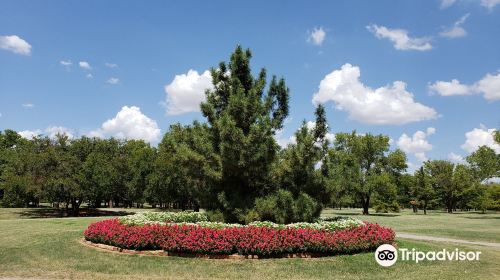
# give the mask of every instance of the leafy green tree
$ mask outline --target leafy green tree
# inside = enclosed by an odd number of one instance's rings
[[[397,191],[397,187],[391,175],[387,172],[383,172],[371,179],[374,181],[370,182],[376,186],[376,190],[373,196],[373,205],[377,213],[378,212],[400,212],[400,207],[398,201]]]
[[[454,164],[448,161],[444,160],[433,160],[424,162],[424,168],[429,175],[431,180],[431,184],[436,193],[440,198],[442,202],[445,206],[448,212],[448,213],[452,213],[455,208],[458,198],[460,191],[457,186],[453,182]]]
[[[277,130],[281,129],[284,121],[288,114],[288,100],[289,91],[283,78],[279,80],[273,77],[266,94],[265,92],[266,78],[266,72],[263,68],[256,78],[252,75],[250,66],[251,52],[238,46],[232,55],[228,64],[221,62],[218,68],[211,70],[213,89],[206,92],[206,102],[201,104],[202,113],[207,119],[214,151],[220,159],[221,165],[221,177],[218,184],[213,188],[218,197],[219,203],[228,221],[237,221],[237,212],[246,211],[253,206],[255,198],[269,193],[271,166],[275,159],[278,149],[274,136]]]
[[[496,154],[492,148],[485,146],[481,146],[475,151],[466,158],[467,162],[469,163],[473,170],[477,179],[481,182],[494,177],[500,177],[500,154]]]
[[[81,163],[77,157],[72,151],[72,146],[67,136],[58,134],[52,144],[48,151],[51,166],[50,167],[50,175],[44,187],[44,194],[49,201],[58,204],[64,202],[67,208],[71,204],[73,216],[78,216],[81,203],[84,201],[84,191],[81,187],[79,175],[79,171],[81,168]]]
[[[496,183],[495,183],[487,186],[486,191],[487,194],[486,195],[490,198],[492,203],[491,203],[490,207],[492,207],[490,209],[498,211],[499,209],[500,211],[500,184]]]
[[[159,145],[158,154],[159,161],[156,167],[163,169],[162,173],[154,176],[163,177],[167,191],[169,200],[178,204],[183,210],[191,204],[197,211],[201,205],[211,208],[214,206],[209,204],[218,198],[211,192],[220,178],[220,163],[218,155],[215,153],[211,144],[211,135],[207,125],[195,122],[191,126],[182,126],[178,124],[171,125],[170,130],[167,132]]]
[[[389,152],[389,137],[382,135],[373,135],[369,134],[363,135],[358,135],[355,131],[351,133],[337,133],[335,143],[333,149],[335,152],[331,153],[336,157],[337,164],[343,165],[340,170],[346,171],[345,175],[348,176],[350,191],[360,203],[363,208],[363,214],[369,214],[369,209],[373,193],[382,193],[388,191],[395,187],[391,177],[393,173],[406,167],[406,163],[403,164],[395,158],[401,158],[401,156],[392,155]],[[400,150],[392,153],[401,154]]]
[[[0,199],[2,199],[4,195],[3,176],[5,169],[8,168],[9,161],[14,154],[15,148],[21,140],[21,136],[16,132],[8,129],[4,131],[0,131]]]
[[[108,207],[113,207],[113,201],[116,201],[120,194],[120,192],[124,190],[123,183],[123,174],[120,174],[119,161],[119,142],[115,139],[100,139],[94,138],[94,142],[93,149],[82,166],[82,177],[85,184],[84,188],[87,192],[86,196],[93,206],[100,207],[102,201],[104,200],[108,202]]]
[[[50,177],[50,172],[52,167],[48,154],[48,150],[51,144],[47,137],[36,137],[32,140],[18,139],[17,143],[9,149],[8,154],[2,176],[2,183],[4,191],[4,198],[2,204],[6,206],[14,206],[18,207],[25,206],[38,206],[44,194],[43,189],[47,181]]]
[[[170,159],[166,153],[162,153],[158,152],[153,163],[152,171],[147,177],[147,183],[145,193],[145,200],[155,208],[158,204],[159,207],[164,207],[168,202],[172,200],[169,194],[170,175],[169,162]]]
[[[416,183],[416,182],[414,174],[410,174],[406,173],[401,175],[398,179],[396,183],[398,200],[399,204],[411,207],[412,205],[411,201],[414,199],[412,195],[412,189]]]
[[[474,206],[472,202],[477,200],[477,197],[481,195],[480,181],[475,178],[475,174],[472,169],[468,166],[463,164],[456,164],[453,174],[453,184],[458,194],[457,197],[457,206],[461,209],[467,210],[473,208]]]
[[[330,202],[334,206],[341,208],[344,204],[350,200],[352,191],[357,183],[359,168],[354,156],[341,150],[329,149],[321,167],[322,173],[325,179],[325,185],[329,195]]]
[[[144,195],[145,187],[147,184],[147,178],[152,171],[155,157],[155,150],[148,144],[141,140],[127,140],[122,147],[126,158],[125,165],[125,202],[127,206],[132,207],[134,202],[136,202],[139,208],[144,202]]]
[[[414,176],[415,178],[415,184],[411,191],[412,196],[414,202],[422,201],[421,205],[423,209],[425,216],[427,213],[427,209],[429,202],[435,199],[435,195],[436,193],[431,183],[431,179],[430,177],[429,170],[424,168],[422,165],[419,170],[415,172]],[[418,205],[417,203],[413,205]]]
[[[500,201],[498,197],[498,194],[500,194],[498,186],[492,185],[493,186],[482,185],[478,185],[476,195],[473,199],[469,202],[475,209],[480,210],[484,213],[489,209],[498,210],[498,204]],[[495,191],[498,191],[497,196],[496,201],[494,195],[495,195]]]

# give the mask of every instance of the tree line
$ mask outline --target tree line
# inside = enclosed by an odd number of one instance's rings
[[[70,139],[62,134],[52,139],[44,136],[25,139],[13,130],[0,131],[0,204],[6,207],[38,206],[42,202],[50,202],[55,207],[64,207],[77,216],[82,204],[92,207],[142,207],[146,202],[154,207],[198,210],[203,207],[216,219],[233,222],[249,222],[255,220],[270,220],[280,222],[310,221],[316,218],[324,207],[361,207],[366,215],[373,206],[377,212],[398,211],[402,207],[421,209],[426,213],[427,209],[444,208],[448,211],[478,209],[500,209],[500,185],[486,183],[489,179],[500,176],[500,156],[487,146],[483,146],[467,157],[467,164],[456,164],[442,160],[427,161],[413,174],[408,174],[406,154],[399,149],[390,150],[389,136],[351,133],[337,133],[332,143],[326,138],[329,129],[323,105],[316,106],[314,126],[304,122],[295,134],[295,141],[283,148],[276,143],[275,136],[282,128],[289,111],[289,90],[284,79],[273,76],[268,84],[265,68],[253,76],[250,66],[251,52],[238,46],[232,54],[229,63],[222,62],[211,70],[213,89],[206,91],[206,101],[201,104],[201,111],[207,122],[194,122],[190,125],[172,124],[156,148],[141,140],[102,139],[85,137]],[[494,138],[499,141],[498,130]]]

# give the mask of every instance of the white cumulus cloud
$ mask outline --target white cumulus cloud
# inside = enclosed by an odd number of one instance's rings
[[[37,136],[46,135],[50,138],[54,139],[55,138],[57,134],[64,135],[65,135],[72,140],[75,136],[74,131],[68,128],[61,126],[50,126],[43,130],[43,131],[39,129],[33,130],[24,130],[17,133],[22,137],[26,139],[32,139]]]
[[[11,35],[9,36],[0,36],[0,49],[2,49],[13,52],[14,53],[22,55],[30,55],[32,46],[26,41],[16,35]]]
[[[86,61],[80,61],[79,63],[79,67],[81,67],[83,69],[87,70],[91,70],[92,68],[88,62]]]
[[[496,5],[500,4],[500,0],[481,0],[481,6],[482,6],[490,10],[491,11]]]
[[[432,127],[428,127],[426,131],[416,131],[411,138],[407,134],[403,133],[400,137],[397,143],[398,147],[405,152],[408,153],[414,154],[416,158],[422,161],[428,160],[425,153],[432,150],[433,146],[428,142],[427,137],[435,133],[436,129]]]
[[[112,77],[108,79],[107,82],[108,84],[115,85],[119,83],[119,79],[114,77]]]
[[[307,41],[315,45],[320,46],[321,46],[326,37],[326,31],[321,27],[317,28],[314,28],[309,34]]]
[[[163,104],[165,106],[167,114],[172,115],[177,115],[189,112],[196,112],[200,111],[200,103],[205,102],[205,90],[213,88],[211,75],[208,70],[204,72],[200,75],[196,70],[189,70],[187,74],[176,75],[173,81],[169,84],[165,86],[166,100]]]
[[[23,109],[24,108],[31,109],[35,107],[34,104],[30,103],[26,103],[22,104]]]
[[[461,26],[465,23],[470,14],[468,13],[460,18],[459,20],[455,22],[453,26],[450,28],[445,29],[444,31],[440,33],[440,36],[448,38],[455,38],[464,37],[467,35],[467,31]]]
[[[55,138],[57,134],[64,135],[71,139],[75,138],[73,130],[69,129],[65,127],[59,126],[51,126],[45,129],[45,133],[51,138]]]
[[[457,1],[455,0],[441,0],[440,8],[443,9],[445,9],[450,7]]]
[[[496,73],[498,74],[489,74],[489,73],[479,81],[475,83],[474,87],[473,85],[475,91],[479,93],[482,93],[485,99],[489,101],[499,100],[500,98],[500,72]]]
[[[320,83],[318,92],[313,95],[313,104],[324,103],[330,101],[334,102],[338,110],[347,111],[351,119],[364,123],[380,125],[403,124],[420,121],[434,119],[438,117],[437,112],[433,109],[415,101],[412,93],[406,91],[406,84],[401,81],[396,81],[389,85],[375,89],[366,86],[359,80],[360,76],[360,71],[359,67],[348,64],[344,64],[339,70],[335,70],[326,76]]]
[[[331,145],[335,140],[335,134],[327,132],[325,136],[325,137],[329,142]],[[316,124],[317,123],[313,121],[309,121],[305,123],[307,124],[306,125],[309,130],[311,130],[315,129]]]
[[[491,11],[496,5],[500,4],[500,0],[479,0],[481,1],[476,1],[480,3],[480,5],[486,8]],[[456,0],[441,0],[441,6],[440,4],[441,9],[445,9],[450,7],[456,3],[458,1]]]
[[[452,152],[448,154],[448,159],[453,162],[456,163],[463,163],[465,162],[464,158],[460,155],[453,152]]]
[[[470,153],[474,152],[476,150],[481,146],[485,145],[493,149],[496,153],[500,153],[500,145],[494,141],[493,134],[496,129],[489,129],[481,124],[479,128],[475,128],[470,131],[465,133],[465,137],[466,139],[465,143],[460,147]]]
[[[471,90],[470,90],[469,86],[460,83],[460,81],[456,79],[452,79],[450,82],[442,81],[437,81],[433,84],[429,84],[429,91],[437,93],[442,96],[463,95],[472,94]]]
[[[155,120],[148,117],[142,113],[139,107],[133,106],[129,107],[124,105],[114,118],[108,120],[103,123],[100,129],[88,133],[88,136],[93,137],[114,137],[122,139],[141,139],[150,142],[156,142],[160,140],[161,132]]]
[[[64,66],[67,67],[71,66],[72,65],[72,61],[70,60],[61,60],[59,63]]]
[[[450,82],[442,81],[437,81],[434,83],[429,85],[429,91],[437,93],[442,96],[462,95],[475,94],[483,94],[483,96],[486,100],[491,101],[500,100],[500,72],[499,72],[495,74],[486,74],[482,79],[471,85],[462,84],[458,79],[454,79]]]
[[[117,64],[113,63],[106,62],[105,65],[106,67],[111,68],[116,68],[119,66]]]
[[[41,130],[33,130],[35,131],[29,130],[22,130],[24,131],[19,131],[18,134],[22,137],[26,139],[32,139],[36,136],[40,135],[42,133]]]
[[[401,29],[392,29],[382,26],[371,24],[366,27],[370,32],[374,34],[377,38],[382,39],[389,39],[393,44],[395,49],[400,50],[409,50],[425,51],[432,50],[431,39],[427,37],[410,37],[407,30]]]
[[[296,139],[295,135],[292,135],[287,138],[283,137],[283,130],[278,130],[280,131],[277,131],[274,137],[276,141],[282,148],[286,148],[289,144],[294,144],[296,143]]]

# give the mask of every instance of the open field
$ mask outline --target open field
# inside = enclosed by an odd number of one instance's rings
[[[484,214],[477,212],[458,212],[451,214],[442,211],[430,210],[426,216],[420,210],[418,214],[413,214],[409,208],[398,213],[379,214],[371,210],[372,215],[366,216],[361,215],[361,209],[325,209],[322,214],[323,217],[336,216],[340,215],[353,217],[364,220],[381,224],[392,228],[399,232],[409,233],[432,236],[462,239],[473,241],[480,241],[500,243],[500,213],[491,211]],[[59,217],[63,214],[50,208],[0,208],[0,220],[11,219],[20,219],[53,218]],[[161,211],[157,208],[101,208],[90,211],[84,208],[81,214],[92,216],[116,216],[143,211]]]
[[[400,213],[376,214],[373,210],[372,215],[366,216],[360,215],[362,209],[343,209],[341,210],[327,209],[321,214],[326,217],[336,215],[355,217],[366,221],[378,223],[382,225],[390,227],[399,232],[411,233],[423,235],[461,239],[472,241],[483,241],[500,243],[500,213],[488,212],[484,214],[477,212],[458,212],[451,214],[441,211],[430,210],[426,216],[420,210],[418,214],[413,214],[410,209],[404,210]]]
[[[477,262],[427,262],[416,264],[408,262],[399,262],[391,268],[383,268],[377,265],[371,253],[315,259],[289,259],[243,260],[238,261],[191,259],[184,258],[124,255],[100,251],[86,247],[78,243],[84,229],[92,222],[107,217],[59,218],[19,219],[18,213],[31,212],[31,210],[0,209],[0,232],[0,277],[8,277],[54,279],[70,278],[75,279],[225,279],[280,279],[420,279],[496,279],[500,273],[500,250],[483,247],[465,247],[441,243],[398,240],[400,247],[416,248],[424,250],[437,250],[458,248],[482,251],[481,260]],[[362,218],[379,222],[384,225],[392,226],[397,230],[430,234],[424,229],[432,227],[421,218],[419,223],[406,212],[399,216],[371,216]],[[455,215],[450,219],[442,214],[436,213],[424,218],[435,217],[430,223],[446,228],[448,233],[455,225],[460,230],[461,215]],[[486,231],[490,222],[498,223],[499,214],[489,214],[490,219],[466,219],[472,222],[482,221],[479,227]],[[475,240],[498,240],[494,238],[486,239],[476,236]],[[464,237],[472,237],[472,233],[467,233]],[[413,227],[417,228],[413,231],[409,231]],[[348,210],[341,213],[348,214]],[[124,209],[114,209],[120,211]]]

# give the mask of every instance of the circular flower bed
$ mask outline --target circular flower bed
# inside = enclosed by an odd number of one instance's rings
[[[394,242],[395,234],[392,229],[369,223],[363,222],[340,229],[333,230],[329,227],[321,226],[321,223],[301,223],[296,226],[261,223],[245,226],[239,225],[227,226],[228,224],[204,222],[199,223],[168,223],[162,222],[133,225],[127,224],[117,219],[108,219],[91,224],[84,233],[85,239],[91,242],[115,246],[123,249],[144,250],[163,250],[173,253],[204,254],[209,255],[228,255],[232,254],[247,255],[254,255],[268,257],[299,253],[317,253],[325,255],[348,254],[375,250],[380,244],[390,244]]]

